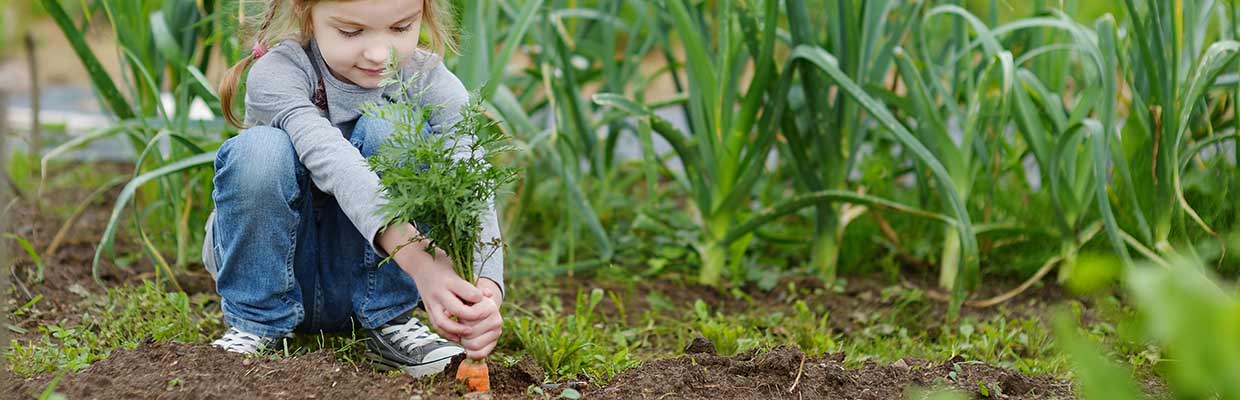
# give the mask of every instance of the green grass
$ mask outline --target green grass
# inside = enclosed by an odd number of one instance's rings
[[[116,348],[134,348],[148,337],[159,341],[174,340],[193,343],[204,342],[221,330],[219,314],[207,308],[207,296],[196,296],[192,299],[183,293],[167,292],[159,283],[147,282],[141,285],[120,287],[108,290],[107,294],[82,299],[80,318],[66,319],[38,327],[39,337],[32,342],[10,341],[4,355],[15,374],[25,375],[63,371],[80,371],[96,361],[105,358]]]
[[[365,342],[367,339],[359,326],[354,329],[345,332],[297,334],[286,342],[286,346],[280,351],[263,354],[259,356],[274,359],[300,356],[315,352],[324,351],[331,353],[336,360],[354,367],[370,365],[365,356],[367,350]]]
[[[511,333],[504,350],[516,350],[530,357],[543,368],[547,382],[584,378],[602,385],[624,370],[639,364],[630,354],[628,332],[624,326],[610,326],[599,319],[594,310],[604,297],[602,289],[594,289],[588,295],[583,292],[577,294],[576,307],[569,313],[552,304],[545,304],[540,313],[518,311],[518,315],[505,319],[505,331]]]
[[[926,297],[922,292],[898,286],[886,287],[879,296],[888,306],[864,312],[830,314],[799,297],[819,294],[793,288],[787,302],[770,307],[755,307],[731,314],[712,309],[700,300],[686,308],[655,291],[645,298],[651,309],[640,312],[618,308],[619,315],[601,318],[587,305],[592,301],[622,303],[622,291],[605,293],[597,288],[590,297],[581,292],[577,309],[566,311],[557,298],[547,292],[554,281],[514,282],[514,296],[540,296],[541,312],[508,311],[504,338],[498,351],[515,359],[527,354],[547,371],[547,381],[578,378],[599,379],[617,373],[639,361],[678,356],[698,334],[712,341],[720,355],[731,355],[748,351],[764,351],[781,345],[794,345],[813,356],[844,352],[846,367],[858,367],[867,362],[890,363],[910,356],[938,363],[957,356],[1030,374],[1047,374],[1063,379],[1071,376],[1069,358],[1057,349],[1049,319],[1050,305],[1035,306],[1033,316],[1014,318],[1000,313],[986,317],[964,317],[959,324],[926,324],[927,317],[944,305]],[[1087,332],[1093,340],[1111,344],[1127,365],[1149,373],[1158,354],[1146,342],[1128,336],[1130,327],[1118,323],[1132,313],[1114,297],[1097,298]],[[846,333],[830,333],[830,319],[849,320],[856,328]],[[634,282],[603,277],[620,288]],[[1074,302],[1078,320],[1087,310],[1079,303]]]
[[[1048,374],[1061,378],[1071,377],[1069,357],[1057,349],[1046,316],[1008,317],[1001,313],[982,318],[965,316],[959,324],[926,324],[927,316],[944,306],[921,292],[893,284],[877,295],[885,306],[867,311],[829,313],[809,297],[824,295],[823,290],[788,285],[784,302],[764,307],[748,307],[736,313],[713,309],[700,299],[684,308],[660,292],[651,292],[644,301],[651,306],[644,310],[625,309],[624,289],[609,291],[598,289],[577,292],[575,307],[565,307],[556,293],[556,278],[522,278],[511,283],[514,298],[538,298],[536,310],[526,310],[512,303],[505,309],[505,333],[493,359],[506,366],[528,356],[545,371],[545,381],[584,380],[601,385],[644,361],[678,356],[695,336],[702,335],[713,342],[719,354],[728,355],[792,344],[814,357],[843,351],[847,367],[858,367],[869,361],[888,363],[910,356],[938,363],[955,356],[1032,374]],[[81,319],[63,320],[41,327],[32,340],[11,342],[5,353],[6,362],[18,376],[81,370],[118,348],[133,348],[146,338],[204,344],[223,331],[214,295],[187,296],[167,290],[154,282],[114,288],[106,294],[83,298],[79,306]],[[1134,326],[1123,322],[1132,316],[1132,310],[1111,296],[1094,298],[1089,320],[1081,303],[1072,302],[1075,319],[1095,321],[1081,331],[1094,341],[1107,343],[1128,368],[1146,375],[1161,359],[1161,352],[1143,339],[1133,336]],[[271,358],[294,357],[317,351],[328,351],[345,364],[364,367],[364,338],[356,330],[352,333],[298,335],[284,351],[263,355]],[[603,276],[596,276],[599,285],[624,288],[642,284],[632,277]],[[854,328],[845,333],[831,332],[832,320],[848,321]],[[16,318],[36,316],[37,303],[14,314]],[[600,310],[605,301],[609,311],[606,317]],[[733,292],[743,302],[747,293]],[[1045,304],[1032,310],[1050,310]]]
[[[187,296],[183,293],[170,291],[155,281],[148,280],[141,284],[111,288],[107,293],[83,297],[75,307],[80,316],[72,319],[68,318],[38,327],[36,336],[28,340],[11,340],[4,352],[4,358],[13,372],[21,376],[50,373],[77,372],[106,357],[117,348],[134,349],[145,340],[172,341],[194,344],[205,344],[217,338],[224,330],[217,297],[212,294]],[[326,350],[341,362],[354,366],[369,365],[365,357],[365,339],[359,329],[350,332],[336,333],[300,334],[289,340],[284,350],[260,355],[269,358],[293,357]],[[34,300],[13,311],[14,317],[37,317],[40,296]]]

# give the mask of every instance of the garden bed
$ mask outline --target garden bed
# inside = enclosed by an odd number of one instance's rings
[[[842,367],[843,354],[809,358],[795,348],[782,347],[763,353],[746,353],[728,357],[699,353],[648,362],[642,366],[625,372],[605,387],[580,387],[587,398],[625,399],[644,398],[694,398],[727,399],[775,398],[828,399],[888,399],[901,397],[907,389],[917,387],[952,387],[976,397],[1022,399],[1072,398],[1071,384],[1048,377],[1030,376],[976,362],[953,359],[936,362],[908,359],[885,365],[870,362],[859,368]],[[148,342],[133,350],[121,350],[84,371],[63,377],[56,389],[72,398],[116,399],[147,398],[227,399],[260,398],[417,398],[457,398],[460,394],[455,382],[442,378],[416,380],[400,375],[385,374],[337,361],[332,354],[324,351],[296,357],[252,360],[203,345]],[[496,398],[524,398],[532,395],[531,386],[553,395],[574,384],[542,385],[537,367],[525,360],[512,366],[492,365],[492,387]],[[11,396],[38,395],[54,377],[50,375],[17,381],[5,391]]]
[[[907,358],[888,363],[871,361],[845,363],[845,354],[806,355],[794,347],[781,346],[768,350],[746,350],[734,355],[715,355],[714,346],[695,339],[687,349],[668,349],[674,339],[645,353],[645,362],[616,376],[609,384],[601,387],[579,380],[543,385],[543,371],[518,348],[501,349],[510,361],[492,363],[492,386],[498,398],[527,397],[539,391],[554,396],[566,388],[575,388],[591,398],[723,398],[785,397],[812,398],[894,398],[916,387],[952,387],[963,392],[1000,398],[1071,398],[1070,383],[1048,376],[1028,375],[980,362],[957,357],[935,360]],[[73,398],[336,398],[361,395],[365,398],[456,397],[460,392],[454,381],[441,378],[419,380],[373,370],[367,363],[348,363],[330,349],[250,360],[200,344],[147,340],[130,349],[121,348],[82,371],[66,374],[54,389]],[[617,295],[600,302],[597,314],[609,324],[638,325],[643,315],[664,313],[667,320],[691,318],[693,306],[699,299],[721,314],[784,312],[795,299],[825,306],[833,315],[828,334],[839,336],[858,334],[867,327],[866,315],[891,313],[901,305],[881,293],[894,285],[870,278],[855,278],[840,292],[825,289],[817,279],[785,278],[770,292],[747,287],[742,296],[674,279],[617,280],[604,277],[553,278],[556,289],[542,298],[560,302],[567,311],[575,307],[577,288],[597,287]],[[45,259],[46,279],[39,284],[23,279],[32,296],[43,295],[34,312],[22,317],[11,316],[12,324],[27,331],[13,336],[20,342],[32,342],[42,335],[38,327],[62,321],[73,322],[104,289],[91,279],[90,260],[110,207],[106,199],[88,206],[55,256]],[[27,237],[36,248],[45,249],[62,222],[53,209],[37,213],[32,205],[21,203],[13,211],[16,232]],[[966,310],[966,317],[985,318],[1001,311],[1015,316],[1036,316],[1050,299],[1063,295],[1056,287],[1044,287],[998,309]],[[151,276],[150,263],[140,260],[126,270],[106,261],[101,276],[106,287],[131,285]],[[178,276],[188,295],[207,308],[218,307],[210,279],[201,274],[187,273]],[[56,373],[13,379],[2,391],[8,397],[38,396],[55,378]],[[942,321],[945,304],[927,300],[914,310],[905,310],[906,317],[922,320],[928,332]],[[76,203],[85,198],[86,191],[63,189],[49,194]],[[535,295],[513,299],[513,307],[531,310],[539,305]],[[24,278],[34,263],[25,260],[17,264],[18,275]],[[547,285],[552,280],[542,278],[513,282],[522,285]],[[135,244],[122,240],[118,245],[119,253],[137,251]],[[28,297],[15,288],[12,305],[20,306]]]

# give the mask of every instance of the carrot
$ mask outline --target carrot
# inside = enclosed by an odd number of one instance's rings
[[[456,376],[456,380],[465,384],[468,389],[472,392],[479,393],[486,393],[490,391],[489,372],[485,359],[475,360],[467,358],[459,365]]]

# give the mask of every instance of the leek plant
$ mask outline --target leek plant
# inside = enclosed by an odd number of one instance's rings
[[[1000,184],[995,166],[1003,164],[1002,132],[1009,124],[1011,99],[1015,85],[1016,71],[1013,53],[994,40],[985,23],[968,11],[956,5],[943,5],[927,9],[913,30],[913,48],[898,47],[894,52],[898,73],[907,88],[905,111],[917,135],[944,165],[950,177],[950,186],[933,189],[955,191],[961,198],[974,199],[980,196],[973,191],[979,182],[986,180],[990,187]],[[949,228],[945,233],[941,251],[939,285],[944,288],[953,289],[963,284],[967,290],[977,283],[977,271],[958,271],[961,243]],[[941,43],[932,40],[934,24],[957,17],[979,38],[981,54],[972,52],[963,29],[957,29]]]
[[[767,94],[779,77],[773,54],[778,14],[775,1],[734,4],[727,0],[719,2],[714,16],[684,1],[676,0],[666,2],[665,14],[672,22],[684,46],[686,58],[689,118],[693,131],[685,134],[646,108],[619,94],[612,93],[597,95],[594,102],[623,109],[638,116],[643,129],[657,132],[672,145],[684,168],[684,173],[673,177],[691,193],[688,211],[700,228],[696,249],[702,263],[698,279],[705,284],[718,284],[729,260],[735,272],[752,234],[745,234],[725,243],[729,228],[749,214],[748,199],[764,168],[764,162],[774,141],[775,132],[759,124],[769,125],[772,105],[782,104],[782,99]],[[735,77],[742,72],[741,67],[750,62],[756,65],[754,76],[747,86]],[[761,38],[761,43],[746,43],[745,36]],[[709,37],[707,32],[714,32],[716,37]],[[766,114],[768,121],[759,121]]]
[[[801,78],[800,85],[793,90],[803,94],[804,101],[791,100],[788,108],[794,112],[784,113],[780,124],[785,141],[778,147],[800,186],[811,192],[849,189],[848,175],[860,159],[862,145],[874,142],[868,139],[870,131],[860,106],[848,96],[830,96],[828,81],[809,63],[799,63],[798,68]],[[892,66],[892,52],[910,28],[917,5],[891,1],[872,1],[866,2],[845,0],[827,8],[826,24],[815,24],[804,1],[787,1],[786,5],[793,45],[819,46],[820,26],[825,27],[827,40],[821,41],[822,49],[840,59],[839,68],[851,79],[862,87],[882,87]],[[837,269],[841,242],[848,224],[858,217],[860,213],[845,213],[838,204],[824,202],[815,207],[814,232],[811,263],[827,283],[834,281]],[[865,207],[855,209],[865,213]]]
[[[465,54],[457,60],[458,69],[468,88],[480,88],[493,115],[524,151],[518,155],[525,167],[506,229],[519,229],[531,222],[546,221],[536,229],[545,230],[551,247],[546,263],[563,266],[552,270],[571,270],[610,263],[615,253],[617,216],[628,203],[623,192],[638,177],[620,174],[616,151],[621,136],[636,130],[619,116],[581,98],[584,91],[594,86],[606,91],[642,93],[647,83],[662,73],[645,74],[639,68],[645,55],[655,47],[657,36],[647,33],[659,29],[649,18],[621,18],[616,15],[645,15],[653,7],[643,2],[616,0],[587,4],[559,1],[531,1],[517,5],[500,2],[467,2],[464,19],[466,30],[475,33],[466,38]],[[495,60],[509,60],[511,48],[520,45],[527,52],[528,66],[505,72]],[[530,213],[537,208],[524,206],[544,201],[549,191],[553,200],[567,206],[540,210],[551,213],[545,218]],[[504,46],[493,60],[479,55]],[[578,247],[590,248],[592,254],[583,258],[576,253]],[[506,24],[512,28],[501,32],[489,28]],[[589,241],[578,246],[583,228]],[[492,65],[489,76],[483,69]],[[560,260],[567,251],[567,262]]]
[[[197,229],[190,229],[205,218],[209,205],[194,199],[209,198],[210,171],[202,168],[214,160],[214,150],[228,131],[222,121],[190,121],[190,105],[199,98],[218,115],[219,99],[205,76],[210,57],[217,50],[226,55],[237,53],[237,44],[228,32],[231,28],[225,23],[225,7],[213,0],[193,2],[152,0],[98,1],[83,2],[80,21],[70,16],[59,0],[41,0],[41,4],[62,31],[87,71],[101,103],[117,120],[115,125],[73,139],[50,151],[42,160],[45,181],[48,162],[94,140],[121,135],[131,143],[136,154],[134,175],[121,193],[97,250],[92,268],[96,278],[102,256],[110,250],[125,208],[132,205],[138,241],[159,270],[172,278],[171,266],[182,267],[192,261]],[[84,39],[89,26],[106,23],[115,35],[124,73],[117,77],[109,75]],[[168,263],[160,250],[170,245],[175,249],[173,261]],[[166,108],[162,100],[165,89],[169,89],[174,108]],[[151,180],[159,184],[152,190],[138,190]],[[100,12],[107,20],[94,18]],[[156,230],[149,235],[145,228]]]
[[[779,218],[810,206],[822,208],[838,203],[855,203],[939,221],[957,230],[964,254],[959,260],[971,270],[976,270],[977,252],[973,229],[959,193],[945,189],[942,195],[951,208],[951,217],[856,192],[829,188],[796,195],[753,213],[747,201],[764,170],[764,163],[780,129],[787,136],[800,133],[791,131],[818,127],[801,128],[785,119],[794,77],[799,73],[802,93],[827,93],[833,90],[867,113],[930,170],[941,187],[950,188],[951,179],[940,161],[892,115],[885,105],[870,95],[844,71],[835,57],[820,47],[802,44],[793,48],[782,68],[774,62],[779,2],[737,3],[722,1],[713,20],[714,31],[703,25],[708,19],[704,12],[681,1],[668,1],[668,12],[684,45],[688,68],[690,119],[695,130],[686,136],[644,107],[615,94],[597,95],[594,101],[625,109],[671,143],[685,168],[685,174],[674,177],[691,193],[690,212],[697,218],[701,231],[697,248],[703,264],[698,279],[705,284],[717,284],[727,263],[738,278],[740,257],[756,229]],[[815,36],[806,16],[789,17],[789,23],[804,24],[792,30],[807,30],[795,35],[807,39]],[[754,74],[748,85],[729,77],[737,75],[746,62],[754,63]],[[816,148],[845,160],[844,152],[827,143]],[[808,14],[803,2],[789,1],[790,13]],[[820,173],[808,164],[804,163],[805,177]],[[827,140],[810,132],[803,136],[810,140]],[[820,106],[807,99],[808,114]],[[712,41],[701,32],[714,32],[718,35]],[[851,107],[838,100],[842,107]]]
[[[1119,239],[1116,221],[1106,194],[1111,158],[1107,149],[1115,134],[1113,125],[1118,91],[1113,71],[1117,62],[1114,19],[1106,15],[1098,20],[1092,30],[1074,21],[1063,9],[1045,9],[1038,16],[1016,20],[991,28],[964,10],[953,6],[931,8],[927,16],[950,14],[968,23],[976,37],[968,42],[957,40],[946,64],[967,60],[1003,60],[1003,90],[980,88],[1004,96],[996,103],[987,104],[982,90],[954,97],[944,93],[968,85],[978,77],[958,74],[955,67],[943,68],[924,55],[935,51],[922,40],[915,51],[896,54],[900,71],[908,86],[911,117],[932,128],[924,131],[928,137],[952,124],[945,121],[964,121],[960,141],[940,135],[933,139],[948,158],[977,163],[971,167],[949,163],[968,190],[973,186],[990,189],[972,196],[982,210],[983,223],[978,232],[987,235],[1013,234],[1012,238],[995,239],[1010,241],[1048,238],[1058,249],[1033,276],[1015,290],[995,298],[971,302],[976,305],[992,305],[1012,297],[1060,265],[1061,279],[1066,277],[1080,249],[1106,227],[1114,245]],[[952,288],[961,278],[944,262],[940,284]],[[928,80],[914,65],[926,65],[946,78]],[[1018,201],[1007,201],[995,192],[1019,192]],[[934,100],[945,98],[966,98],[964,105]],[[1036,166],[1036,178],[1027,174],[1026,159]],[[953,248],[949,238],[943,255],[950,256]],[[1016,58],[1005,48],[1022,48]],[[1015,128],[1019,135],[1007,134],[1008,128]],[[1072,68],[1079,68],[1081,74],[1071,75]],[[1038,211],[1030,213],[1031,201]],[[976,283],[977,275],[967,277]],[[968,140],[980,141],[965,146]]]
[[[1156,259],[1174,252],[1175,240],[1194,241],[1193,237],[1218,237],[1216,228],[1197,211],[1199,206],[1215,204],[1234,204],[1234,198],[1226,189],[1208,193],[1196,204],[1191,203],[1185,187],[1186,177],[1224,183],[1237,173],[1235,161],[1217,163],[1225,157],[1225,152],[1215,152],[1214,160],[1204,159],[1203,152],[1225,141],[1236,143],[1235,119],[1236,101],[1240,88],[1235,81],[1221,85],[1218,79],[1223,72],[1234,68],[1240,44],[1235,38],[1236,1],[1188,0],[1145,2],[1126,0],[1126,47],[1119,71],[1131,93],[1129,110],[1114,153],[1116,173],[1114,193],[1124,224],[1121,234],[1126,244],[1145,256]]]

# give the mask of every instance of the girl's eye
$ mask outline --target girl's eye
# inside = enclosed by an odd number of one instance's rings
[[[412,29],[412,28],[414,24],[411,23],[404,26],[398,27],[393,27],[392,29],[397,32],[406,32]]]
[[[362,30],[348,31],[338,29],[338,32],[343,36],[348,38],[355,37],[361,34]]]

